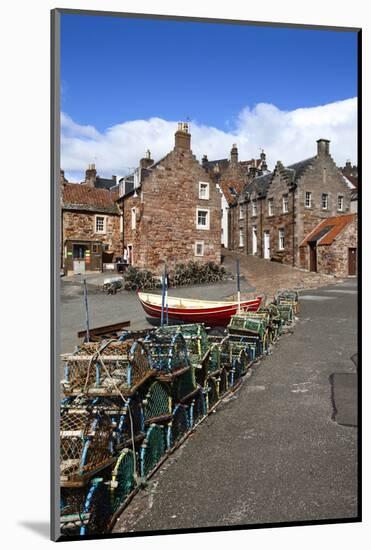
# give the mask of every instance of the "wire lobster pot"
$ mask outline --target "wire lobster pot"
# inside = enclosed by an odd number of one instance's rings
[[[144,419],[144,425],[147,426],[153,423],[167,421],[171,419],[172,413],[172,398],[169,384],[156,380],[150,384],[142,400],[143,413]]]
[[[62,487],[77,487],[85,485],[88,481],[100,471],[112,463],[114,452],[114,443],[113,430],[111,418],[107,411],[98,406],[89,408],[85,406],[72,403],[61,408],[60,433],[60,481]]]
[[[291,305],[293,309],[294,314],[300,313],[299,312],[299,296],[297,291],[291,290],[282,290],[277,293],[277,294],[275,298],[275,303],[278,305]]]
[[[294,310],[292,304],[288,303],[278,303],[277,306],[284,324],[293,324],[294,320]]]
[[[189,407],[185,405],[178,403],[175,407],[173,411],[173,415],[171,420],[168,425],[167,430],[167,448],[169,449],[175,445],[188,431],[190,428],[189,415],[188,413]]]
[[[83,394],[93,396],[116,396],[133,394],[144,381],[155,374],[155,370],[151,368],[148,353],[142,342],[138,341],[127,341],[121,342],[116,340],[102,343],[97,342],[81,344],[73,354],[63,354],[62,359],[64,363],[64,378],[61,383],[63,392],[67,396]]]
[[[182,334],[178,332],[173,333],[163,329],[160,329],[152,333],[148,334],[144,341],[145,346],[148,351],[151,365],[151,367],[163,374],[167,374],[174,375],[190,367],[190,361],[188,355],[186,342]]]
[[[161,330],[169,334],[175,334],[180,333],[184,338],[190,360],[192,365],[199,365],[208,350],[209,345],[208,336],[204,324],[200,323],[176,325],[163,327]]]

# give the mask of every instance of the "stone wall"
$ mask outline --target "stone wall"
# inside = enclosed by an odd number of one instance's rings
[[[122,255],[122,245],[120,237],[120,216],[116,215],[64,210],[62,213],[63,219],[62,223],[63,233],[63,243],[67,240],[72,240],[99,241],[109,246],[110,250],[114,252],[114,257],[118,255]],[[98,216],[105,216],[106,220],[106,233],[95,233],[95,217]]]
[[[321,273],[332,274],[341,277],[348,276],[348,248],[357,248],[357,220],[347,225],[347,226],[335,239],[331,245],[322,245],[317,246],[317,272]]]
[[[213,261],[220,264],[221,249],[221,193],[189,149],[186,140],[181,142],[178,137],[178,145],[164,158],[154,166],[150,175],[146,177],[138,191],[138,198],[132,195],[125,198],[123,203],[124,217],[124,245],[133,244],[133,265],[140,268],[147,268],[159,274],[162,270],[165,261],[170,270],[177,263],[187,262],[191,260],[202,262]],[[209,229],[196,229],[196,207],[209,209]],[[200,181],[209,183],[209,199],[199,199],[199,185]],[[196,241],[202,241],[204,245],[204,256],[195,256]],[[136,228],[132,229],[131,209],[136,207]]]

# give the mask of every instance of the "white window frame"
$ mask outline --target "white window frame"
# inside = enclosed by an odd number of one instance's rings
[[[132,230],[136,229],[136,207],[132,207],[131,210],[131,228]]]
[[[282,251],[283,250],[285,249],[285,232],[284,228],[279,228],[278,233],[278,250]]]
[[[343,212],[344,210],[344,195],[338,195],[337,200],[337,209],[339,212]],[[341,207],[340,204],[340,200],[341,202]]]
[[[284,194],[282,197],[282,212],[286,214],[287,213],[289,212],[289,207],[288,202],[289,202],[288,198],[288,194]]]
[[[274,200],[273,198],[269,198],[268,201],[268,216],[273,216],[274,214]]]
[[[200,230],[209,230],[210,228],[210,210],[206,208],[201,208],[197,207],[196,212],[196,228]],[[200,225],[198,220],[199,218],[199,212],[205,212],[207,213],[206,220],[206,225]]]
[[[195,244],[195,256],[198,257],[203,257],[204,255],[204,241],[196,241]],[[200,253],[197,252],[197,247],[200,246],[202,247],[202,252]]]
[[[252,217],[256,217],[257,215],[257,207],[256,200],[253,200],[252,203]]]
[[[307,208],[311,208],[312,206],[312,192],[308,191],[305,191],[304,204],[306,209]],[[309,196],[309,204],[307,204],[307,196]]]
[[[105,234],[106,232],[106,216],[102,215],[96,215],[94,221],[95,226],[94,231],[97,234]],[[101,219],[103,219],[103,229],[101,230],[97,228],[97,224],[98,218]]]
[[[239,247],[243,247],[244,245],[244,233],[243,228],[239,228]]]
[[[328,210],[329,208],[329,197],[328,193],[322,193],[321,196],[321,209],[324,210]],[[325,200],[325,207],[324,204],[324,198]]]
[[[210,196],[210,193],[209,182],[205,182],[201,181],[199,183],[199,199],[204,200],[209,200]],[[205,189],[205,194],[204,196],[200,189]],[[205,185],[206,187],[206,188],[204,187]]]

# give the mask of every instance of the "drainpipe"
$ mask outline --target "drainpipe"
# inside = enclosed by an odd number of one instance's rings
[[[293,205],[292,212],[293,212],[292,217],[292,252],[293,256],[292,261],[292,265],[295,266],[295,186],[292,191],[293,202],[292,200]]]
[[[262,199],[260,199],[260,228],[261,246],[261,258],[263,258],[264,257],[263,252],[263,236],[262,219],[263,214],[262,209]]]

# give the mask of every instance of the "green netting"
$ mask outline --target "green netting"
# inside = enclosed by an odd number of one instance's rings
[[[201,418],[205,416],[207,411],[205,394],[203,390],[200,389],[197,393],[194,399],[192,400],[189,412],[189,417],[190,427],[194,426]]]
[[[243,333],[247,334],[256,335],[262,338],[265,331],[267,327],[267,320],[265,316],[263,318],[259,317],[255,317],[249,316],[249,313],[232,316],[231,320],[228,326],[229,333],[232,333],[237,330],[239,333]]]
[[[193,365],[198,364],[207,351],[208,347],[208,336],[204,324],[186,324],[184,325],[168,326],[161,329],[171,334],[181,333],[185,340],[190,360]]]
[[[89,487],[85,501],[83,511],[84,514],[89,514],[89,519],[86,525],[82,526],[80,529],[80,535],[102,534],[106,533],[108,525],[112,512],[109,488],[104,482],[104,478],[94,478]]]
[[[290,304],[277,304],[277,306],[280,312],[281,316],[282,319],[284,323],[291,324],[293,321],[293,306]]]
[[[178,441],[182,438],[185,433],[189,430],[188,407],[179,403],[174,409],[173,413],[173,417],[171,421],[168,426],[168,439],[167,443],[169,449]]]
[[[147,423],[153,419],[169,414],[171,414],[172,406],[172,401],[169,388],[166,384],[155,381],[149,387],[145,397],[142,402],[143,409],[144,421]]]
[[[146,477],[154,468],[164,454],[166,450],[165,436],[164,427],[161,425],[152,424],[149,429],[146,437],[140,449],[140,472],[142,477]]]
[[[147,336],[144,342],[149,351],[151,365],[158,370],[168,373],[174,372],[190,365],[190,361],[188,354],[186,342],[182,334],[178,331],[168,331],[166,327],[157,330]]]
[[[174,379],[172,383],[172,389],[171,389],[173,400],[176,402],[183,399],[194,391],[197,387],[196,379],[195,374],[195,369],[192,365],[192,367]]]
[[[134,487],[135,483],[135,463],[133,451],[129,449],[125,449],[120,455],[112,472],[112,475],[110,487],[110,494],[112,511],[115,512],[123,503]]]
[[[230,337],[229,335],[225,337],[224,337],[220,343],[219,345],[220,349],[220,364],[221,368],[223,368],[230,369],[232,365],[231,364],[231,356],[230,341]]]
[[[214,404],[218,401],[219,397],[218,381],[213,377],[209,377],[207,381],[206,393],[207,405],[207,409],[210,410]]]
[[[213,344],[210,348],[209,356],[208,361],[208,373],[211,373],[216,371],[220,369],[220,348],[218,344]]]

